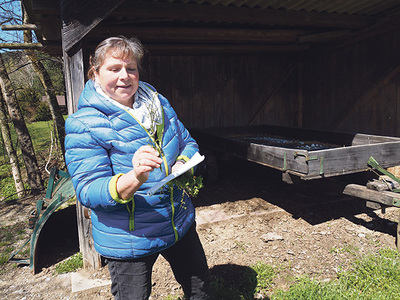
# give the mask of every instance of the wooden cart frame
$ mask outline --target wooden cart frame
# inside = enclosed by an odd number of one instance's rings
[[[368,170],[367,160],[372,156],[385,168],[400,165],[400,138],[365,134],[353,134],[282,127],[261,125],[248,127],[231,127],[204,129],[199,130],[195,129],[190,130],[193,137],[198,141],[200,148],[204,147],[218,152],[229,153],[241,158],[263,165],[278,169],[291,174],[296,175],[305,180],[349,174]],[[280,138],[282,145],[271,145],[252,142],[252,137],[261,137],[263,136]],[[313,149],[311,144],[326,145],[325,149]],[[289,148],[284,145],[299,142],[299,147]],[[303,147],[308,147],[308,150]]]

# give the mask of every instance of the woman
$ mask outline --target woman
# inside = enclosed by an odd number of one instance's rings
[[[170,264],[176,278],[188,299],[210,299],[208,268],[204,252],[195,228],[195,211],[190,199],[181,189],[164,187],[152,196],[145,194],[147,190],[170,173],[178,168],[198,151],[198,145],[180,121],[166,98],[156,92],[152,86],[139,80],[139,68],[143,53],[142,44],[137,40],[129,40],[124,37],[113,37],[105,40],[98,45],[90,62],[89,79],[80,97],[77,112],[67,118],[66,125],[66,162],[72,178],[78,200],[86,207],[90,208],[94,244],[96,249],[107,261],[112,283],[111,290],[116,299],[148,299],[151,292],[151,278],[152,268],[159,254],[163,255]]]

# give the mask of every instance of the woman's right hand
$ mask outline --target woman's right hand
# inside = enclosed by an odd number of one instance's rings
[[[141,146],[135,153],[132,159],[132,170],[125,174],[120,177],[117,182],[117,190],[118,194],[121,199],[127,199],[131,198],[134,194],[140,187],[143,183],[147,181],[150,173],[152,171],[156,168],[159,168],[162,162],[162,161],[157,150],[150,146]]]
[[[156,168],[160,168],[161,164],[162,164],[162,160],[159,156],[159,152],[151,146],[147,145],[139,148],[135,153],[132,159],[132,163],[134,174],[135,172],[136,177],[139,182],[144,183],[148,179],[150,172]]]

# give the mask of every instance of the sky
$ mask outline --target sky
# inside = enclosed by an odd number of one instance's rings
[[[19,24],[15,20],[15,16],[19,16],[19,23],[21,19],[21,12],[20,1],[16,0],[0,0],[0,24],[3,25]],[[0,29],[0,43],[21,42],[22,38],[22,31],[4,31]]]

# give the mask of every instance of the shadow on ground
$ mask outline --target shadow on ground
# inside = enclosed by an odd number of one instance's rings
[[[224,300],[245,300],[249,299],[253,300],[257,285],[257,273],[250,267],[233,264],[226,264],[222,265],[217,265],[210,269],[211,279],[211,284],[215,299]]]
[[[344,217],[354,223],[368,227],[374,226],[374,230],[396,236],[396,228],[385,219],[380,218],[374,211],[365,206],[365,200],[342,194],[346,185],[352,183],[364,185],[372,178],[377,178],[377,175],[371,172],[366,172],[305,181],[295,176],[295,184],[288,184],[282,181],[282,172],[278,170],[241,159],[230,157],[218,160],[218,175],[210,181],[205,176],[205,186],[201,191],[198,197],[194,202],[196,206],[205,206],[254,198],[260,198],[287,211],[295,218],[301,218],[313,225]],[[365,212],[371,217],[373,221],[367,222],[355,216]],[[199,170],[201,175],[208,174],[204,171],[207,166],[202,166]]]

